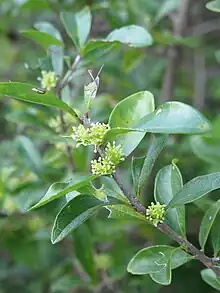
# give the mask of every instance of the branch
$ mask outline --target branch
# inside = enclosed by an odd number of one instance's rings
[[[216,19],[209,20],[199,24],[193,26],[192,28],[188,28],[186,32],[187,35],[190,36],[201,36],[205,34],[207,34],[215,30],[219,30],[220,28],[220,18],[216,18]]]
[[[174,231],[165,223],[164,222],[159,224],[158,224],[157,228],[163,233],[167,235],[173,240],[178,243],[186,249],[187,251],[188,252],[201,262],[207,267],[212,269],[216,274],[219,278],[220,276],[220,267],[216,266],[216,260],[208,257],[201,251],[199,250],[192,244],[186,239],[179,235]]]
[[[67,72],[63,79],[62,80],[58,85],[56,91],[57,96],[61,101],[62,99],[62,89],[66,86],[67,86],[70,81],[71,81],[72,75],[74,72],[80,60],[80,55],[77,55],[71,67]],[[71,153],[71,148],[68,144],[66,147],[66,153],[68,160],[68,161],[69,168],[72,172],[74,168],[74,165]],[[64,118],[63,111],[61,110],[60,109],[59,113],[62,131],[64,134],[66,130],[66,126]],[[81,123],[80,117],[79,119],[79,123]]]
[[[180,51],[180,47],[178,46],[172,46],[168,48],[168,63],[163,82],[161,95],[160,99],[161,103],[163,103],[170,99],[172,99],[174,90],[175,80],[176,71],[178,67],[179,63]],[[173,22],[173,34],[180,37],[183,35],[186,27],[187,21],[187,14],[189,9],[190,3],[191,0],[182,0],[181,3],[179,11],[175,17],[174,15]]]

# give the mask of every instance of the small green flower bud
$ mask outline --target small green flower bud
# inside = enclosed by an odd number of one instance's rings
[[[91,163],[91,169],[93,174],[102,176],[100,175],[113,174],[111,173],[115,172],[115,166],[111,164],[112,163],[107,160],[109,159],[99,157],[98,160],[92,160]]]
[[[82,145],[86,146],[89,145],[93,145],[97,146],[102,144],[104,136],[109,129],[109,125],[107,124],[96,122],[98,123],[92,123],[90,128],[86,128],[82,125],[80,125],[77,127],[73,127],[73,133],[72,138],[77,142],[77,146]]]
[[[150,206],[146,209],[146,216],[147,220],[148,220],[155,226],[159,225],[157,224],[163,222],[165,213],[165,206],[167,205],[163,205],[158,202],[156,202],[156,204],[152,202]]]
[[[38,79],[41,83],[41,87],[46,90],[49,91],[53,88],[55,88],[58,80],[58,77],[57,77],[55,72],[51,71],[47,72],[48,71],[41,71],[42,77],[38,77]]]
[[[79,145],[87,146],[91,144],[90,134],[89,132],[89,128],[86,128],[82,125],[77,126],[79,127],[72,127],[73,132],[72,137],[76,142],[76,147],[81,146]]]
[[[98,123],[92,123],[90,128],[91,144],[97,145],[97,146],[102,144],[104,136],[106,133],[110,128],[108,124],[101,123],[97,122]]]
[[[118,164],[122,161],[124,161],[123,152],[122,154],[122,149],[121,145],[116,146],[116,144],[114,140],[111,146],[111,143],[108,143],[105,149],[106,156],[113,165],[117,165]]]
[[[122,161],[124,161],[124,157],[123,157],[121,145],[116,146],[115,142],[113,142],[111,146],[111,143],[108,143],[105,149],[105,157],[103,158],[99,157],[98,160],[95,160],[91,161],[91,165],[92,173],[96,175],[102,175],[111,174],[115,172],[116,170],[116,165],[120,163]]]

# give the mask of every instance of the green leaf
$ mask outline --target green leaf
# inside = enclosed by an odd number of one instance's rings
[[[212,164],[220,166],[220,153],[219,151],[220,147],[220,142],[216,140],[211,139],[207,137],[197,136],[192,136],[190,139],[191,146],[193,151],[196,156],[205,161]]]
[[[210,124],[207,119],[194,108],[186,104],[179,102],[167,102],[159,107],[156,111],[142,118],[139,124],[134,127],[148,132],[159,133],[180,133],[189,134],[202,133],[210,131]]]
[[[154,273],[151,273],[150,276],[154,282],[164,285],[168,285],[170,284],[172,279],[171,264],[171,251],[170,256],[165,264],[163,258],[161,262],[159,261],[158,263],[164,264],[164,266],[162,270],[158,272]]]
[[[141,193],[141,191],[145,185],[148,180],[153,167],[156,160],[158,156],[162,150],[167,139],[167,137],[168,136],[164,135],[157,134],[153,136],[153,140],[150,146],[146,156],[141,158],[132,158],[132,172],[133,182],[136,192],[137,196],[140,197]]]
[[[158,11],[156,16],[155,19],[156,22],[160,21],[161,19],[168,15],[179,7],[180,3],[180,1],[178,0],[164,0],[162,4]]]
[[[44,167],[42,159],[39,152],[38,151],[32,141],[28,138],[24,136],[19,136],[16,138],[16,142],[17,144],[22,150],[28,158],[36,173],[42,173]]]
[[[201,276],[204,282],[205,282],[215,289],[219,291],[220,291],[220,282],[217,278],[215,273],[214,273],[212,269],[206,268],[208,269],[203,269],[201,272]]]
[[[87,6],[77,13],[63,11],[60,15],[61,20],[65,28],[67,33],[70,37],[75,45],[78,49],[82,48],[86,41],[90,32],[91,27],[92,17],[90,10]]]
[[[96,63],[101,61],[107,56],[109,57],[111,53],[113,53],[114,52],[116,48],[120,47],[120,43],[116,42],[110,42],[103,40],[89,40],[87,44],[82,48],[82,53],[83,59],[86,63],[87,64]]]
[[[212,191],[220,188],[220,172],[216,172],[216,173],[209,174],[207,175],[199,176],[186,183],[183,187],[174,197],[171,201],[168,206],[170,208],[180,205],[183,205],[194,201],[200,198],[208,193]]]
[[[212,244],[214,252],[214,257],[217,257],[219,253],[220,249],[220,231],[219,227],[220,219],[220,214],[218,213],[212,227],[211,232],[211,236]]]
[[[88,227],[85,222],[85,224],[83,224],[75,230],[73,235],[74,237],[74,251],[76,256],[80,262],[85,272],[94,280],[96,280],[97,276],[96,268],[93,255],[94,255],[93,248],[91,233]]]
[[[63,71],[64,51],[64,47],[62,46],[51,45],[49,48],[49,54],[51,57],[52,64],[54,71],[58,76],[62,76]],[[48,33],[50,35],[54,37],[62,42],[62,38],[60,33],[59,32],[53,25],[48,22],[44,21],[43,21],[35,24],[34,27],[39,31],[44,33]]]
[[[203,251],[206,243],[213,224],[220,209],[220,200],[218,200],[208,209],[203,218],[202,221],[200,228],[199,235],[199,242],[202,249]]]
[[[101,176],[100,181],[102,185],[102,189],[104,193],[107,197],[108,198],[113,198],[117,199],[122,202],[127,203],[129,202],[118,185],[113,178],[105,176]]]
[[[183,186],[183,182],[181,174],[177,166],[173,162],[173,164],[167,166],[161,169],[158,173],[155,180],[154,195],[155,201],[159,202],[159,203],[167,205],[172,200],[175,195]],[[176,232],[180,235],[185,236],[185,207],[183,206],[178,208],[172,209],[167,211],[165,218],[165,222]]]
[[[146,221],[146,217],[135,211],[131,206],[124,204],[118,204],[120,205],[115,205],[107,208],[110,212],[108,218],[114,219],[127,220],[134,220],[134,218],[139,220]]]
[[[86,112],[89,112],[91,109],[93,100],[96,98],[97,90],[98,92],[99,82],[99,77],[97,76],[94,80],[87,85],[84,86],[84,99],[86,108]]]
[[[77,115],[73,109],[65,103],[57,98],[54,94],[50,92],[46,92],[45,94],[39,94],[35,92],[31,89],[35,88],[35,86],[30,84],[25,83],[13,82],[2,82],[4,83],[0,83],[0,95],[10,97],[27,102],[28,102],[45,105],[48,106],[53,106],[57,108],[65,111],[72,115],[72,116],[77,117]]]
[[[150,274],[150,277],[156,282],[163,285],[169,285],[171,282],[172,276],[171,269],[174,269],[178,267],[187,262],[193,258],[192,256],[188,254],[184,251],[179,248],[173,248],[173,249],[168,255],[168,260],[166,260],[166,257],[165,257],[158,261],[159,264],[165,264],[164,268],[159,272],[153,273]]]
[[[49,34],[44,32],[40,32],[36,30],[27,30],[22,32],[21,33],[21,34],[28,38],[32,40],[36,43],[40,45],[46,50],[48,50],[48,47],[51,45],[62,46],[64,45],[63,42],[54,37]]]
[[[143,47],[151,45],[153,41],[152,37],[148,31],[147,31],[142,27],[135,25],[130,25],[117,29],[116,29],[109,34],[106,39],[108,41],[118,41],[122,43],[126,44],[132,47]]]
[[[132,128],[139,123],[140,119],[146,115],[154,111],[154,97],[150,92],[146,91],[142,91],[134,94],[126,98],[117,104],[110,115],[109,122],[110,127],[113,128],[119,127],[122,128]],[[120,137],[116,139],[117,144],[121,144],[123,151],[124,155],[127,156],[133,151],[144,137],[145,133],[133,132],[135,133],[129,133]]]
[[[74,174],[74,178],[69,182],[57,182],[52,184],[49,188],[46,193],[40,201],[29,210],[31,210],[37,208],[46,204],[67,194],[75,190],[77,190],[84,186],[89,182],[96,178],[98,176],[92,175],[78,174]]]
[[[216,12],[220,12],[220,0],[214,0],[216,1],[211,1],[206,4],[206,8],[212,11]]]
[[[191,259],[192,257],[184,251],[179,248],[174,247],[165,245],[158,245],[156,246],[151,246],[143,249],[138,252],[130,261],[127,268],[128,272],[138,275],[157,273],[164,269],[169,261],[171,256],[171,264],[170,269],[174,269],[182,265]]]
[[[57,215],[54,223],[51,236],[51,240],[53,244],[57,243],[67,236],[70,232],[74,230],[92,216],[96,213],[103,207],[113,203],[101,201],[89,195],[84,195],[80,194],[80,195],[74,198],[65,205],[60,211]]]

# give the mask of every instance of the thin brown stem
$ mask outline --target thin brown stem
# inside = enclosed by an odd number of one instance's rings
[[[173,230],[165,223],[164,222],[159,224],[158,224],[157,228],[163,233],[173,240],[178,243],[185,248],[187,252],[188,252],[201,262],[207,267],[212,269],[216,274],[219,278],[220,276],[220,267],[219,267],[215,265],[215,261],[207,256],[201,251],[199,250],[191,243],[186,239],[179,235]]]

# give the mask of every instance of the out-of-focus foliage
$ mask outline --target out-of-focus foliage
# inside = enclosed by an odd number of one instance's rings
[[[128,205],[111,206],[110,220],[108,209],[103,209],[58,244],[52,246],[50,238],[51,229],[56,216],[52,237],[54,244],[79,224],[68,217],[62,218],[62,210],[67,209],[70,215],[78,215],[81,207],[77,197],[79,193],[85,194],[85,201],[91,213],[103,204],[104,193],[114,202],[126,203],[123,193],[118,186],[113,184],[111,178],[96,179],[95,184],[90,183],[91,177],[81,177],[81,173],[88,173],[94,155],[93,148],[77,147],[70,136],[77,121],[76,115],[83,114],[89,109],[93,121],[109,122],[113,128],[118,126],[134,128],[137,120],[144,117],[141,125],[147,131],[156,132],[158,115],[164,117],[164,127],[168,133],[176,133],[176,127],[182,133],[197,132],[201,118],[199,113],[186,106],[188,112],[175,112],[176,106],[186,103],[198,108],[212,123],[212,131],[202,136],[169,135],[162,154],[158,155],[164,142],[158,142],[161,148],[157,153],[154,149],[148,152],[153,161],[146,161],[145,156],[150,143],[150,135],[145,133],[128,133],[124,136],[125,154],[134,157],[131,169],[129,160],[120,165],[120,176],[128,190],[135,188],[141,201],[147,206],[155,198],[160,198],[160,202],[167,204],[182,185],[195,177],[209,173],[220,172],[220,140],[219,33],[219,1],[192,1],[187,16],[187,25],[182,36],[173,30],[173,20],[181,8],[181,1],[157,0],[0,0],[0,7],[0,115],[0,293],[75,292],[157,292],[214,292],[213,288],[220,291],[220,284],[211,270],[205,268],[198,262],[192,261],[172,271],[172,285],[165,287],[152,281],[150,275],[136,276],[129,274],[135,269],[130,266],[127,273],[127,265],[133,256],[144,247],[159,245],[168,248],[171,257],[166,258],[169,276],[163,284],[169,284],[172,268],[177,267],[171,262],[177,254],[173,242],[150,225]],[[214,188],[212,184],[204,196],[186,207],[187,222],[186,233],[192,243],[205,249],[206,254],[218,256],[220,251],[219,222],[219,191],[209,192],[220,186],[217,180]],[[61,92],[62,101],[56,98],[56,92],[41,94],[31,89],[42,88],[38,78],[42,76],[42,71],[53,71],[60,77],[65,75],[80,51],[81,59],[74,73],[65,79],[72,81]],[[165,76],[170,63],[169,46],[177,46],[181,54],[176,66],[174,91],[168,100],[179,101],[173,104],[173,113],[169,103],[159,106],[164,102],[161,97]],[[143,93],[149,92],[153,93],[157,110],[151,114],[150,123],[144,116],[155,110],[153,103],[142,108],[134,107],[132,113],[127,113],[128,105],[123,106],[126,97],[144,100]],[[175,231],[185,234],[185,227],[181,218],[186,211],[180,207],[168,211],[168,222]],[[87,92],[91,99],[92,107],[84,105],[84,86],[97,80],[91,80],[89,69],[94,77],[104,63],[103,69],[99,75],[98,93]],[[28,209],[41,201],[50,201],[51,197],[58,199],[28,213]],[[73,169],[84,182],[83,186],[72,181]],[[114,131],[107,133],[106,140],[115,135]],[[60,108],[66,112],[60,122]],[[161,277],[151,272],[155,281]],[[172,176],[177,176],[174,184],[170,181]],[[210,214],[215,216],[212,222],[208,221]],[[173,157],[178,159],[176,164],[172,163]],[[97,197],[88,199],[88,193]],[[110,116],[111,110],[121,101]],[[161,192],[167,190],[166,198]],[[204,127],[210,127],[202,120]],[[149,179],[143,183],[144,176]],[[149,175],[148,168],[153,168]],[[176,224],[176,218],[181,225]]]

